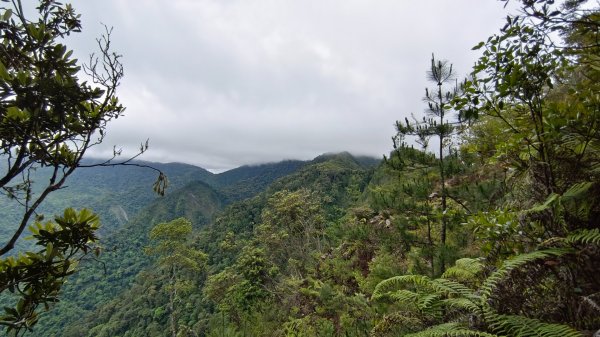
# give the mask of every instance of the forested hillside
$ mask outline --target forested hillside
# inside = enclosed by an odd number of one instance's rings
[[[138,273],[148,266],[151,258],[143,254],[143,249],[148,243],[148,234],[153,225],[179,217],[184,217],[192,221],[195,229],[201,228],[212,221],[215,214],[235,198],[227,191],[240,191],[251,196],[258,193],[277,177],[298,169],[307,162],[296,161],[267,164],[254,167],[248,166],[217,174],[189,165],[133,162],[134,166],[99,167],[82,170],[74,176],[68,188],[51,197],[46,208],[50,214],[61,209],[55,200],[63,202],[77,199],[71,205],[76,207],[85,201],[87,207],[94,206],[94,210],[101,216],[102,224],[108,228],[102,231],[102,255],[97,259],[83,261],[80,265],[81,271],[74,276],[71,283],[65,286],[61,300],[56,309],[48,313],[40,326],[44,332],[36,331],[34,335],[45,335],[62,334],[62,328],[72,321],[76,321],[86,312],[111,299],[130,286]],[[169,192],[162,198],[152,192],[152,177],[147,174],[147,169],[136,165],[150,165],[165,172],[169,180]],[[128,198],[129,193],[140,193],[134,198]],[[255,181],[257,185],[249,185],[247,181]],[[120,221],[112,222],[113,218],[118,216]],[[10,209],[5,209],[5,213],[10,214]],[[61,200],[62,194],[69,196]]]
[[[85,212],[56,218],[57,227],[82,228],[84,243],[75,240],[76,250],[56,267],[69,282],[55,287],[25,274],[26,288],[16,281],[2,286],[6,314],[0,320],[12,333],[34,336],[228,336],[461,337],[540,336],[555,337],[598,336],[600,332],[600,48],[600,9],[596,2],[539,0],[518,2],[521,11],[507,16],[504,28],[473,48],[482,54],[469,75],[462,81],[449,62],[432,55],[429,69],[422,69],[431,83],[420,98],[426,111],[396,122],[389,153],[381,160],[344,153],[324,154],[310,161],[290,161],[239,168],[216,175],[189,165],[144,163],[161,171],[172,183],[164,197],[150,195],[151,180],[134,166],[95,168],[71,177],[69,188],[52,194],[43,207],[60,209],[81,203],[96,207],[106,225],[95,254],[90,254],[97,220]],[[52,265],[57,254],[49,237],[62,230],[40,225],[31,229],[44,248],[39,254],[25,253],[17,261]],[[3,278],[29,269],[8,258],[0,265]],[[9,302],[8,292],[17,297],[34,300]],[[77,273],[70,265],[71,255],[78,257]]]

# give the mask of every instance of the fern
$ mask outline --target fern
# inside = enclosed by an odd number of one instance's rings
[[[498,335],[488,333],[479,331],[471,330],[458,323],[446,323],[444,324],[440,324],[419,332],[403,335],[406,337],[498,337]]]
[[[405,303],[409,303],[413,304],[418,301],[419,295],[416,293],[408,290],[402,289],[399,290],[388,294],[385,294],[392,300],[396,302]]]
[[[485,337],[498,336],[531,337],[535,336],[548,337],[581,337],[578,331],[566,325],[550,323],[545,323],[536,319],[514,315],[502,315],[497,313],[488,300],[499,287],[501,283],[506,281],[513,270],[521,269],[531,263],[544,261],[549,258],[559,257],[575,252],[571,248],[552,248],[519,255],[510,260],[505,261],[503,265],[485,280],[477,292],[459,282],[445,278],[433,279],[420,275],[406,275],[393,277],[378,284],[373,295],[374,299],[386,296],[405,304],[412,304],[415,311],[424,314],[429,314],[431,318],[448,320],[449,317],[464,322],[474,319],[483,323],[484,331],[472,330],[460,323],[448,323],[437,325],[421,331],[403,335],[413,337],[460,336],[481,336]],[[457,275],[457,270],[469,271],[470,275],[476,275],[482,271],[483,267],[480,261],[471,259],[462,259],[456,266],[451,268],[444,276]],[[570,242],[598,242],[600,235],[599,231],[595,229],[574,234],[566,239]],[[404,288],[415,289],[411,291]]]
[[[490,326],[492,330],[500,334],[518,337],[582,337],[581,333],[566,325],[545,323],[538,320],[521,316],[509,315],[495,315],[491,320]]]
[[[400,275],[381,281],[375,288],[372,297],[374,299],[378,299],[383,297],[391,291],[398,289],[402,289],[409,285],[425,287],[428,285],[431,280],[427,276],[419,275]]]
[[[456,261],[454,266],[447,269],[445,273],[441,276],[446,279],[450,278],[458,281],[467,282],[477,282],[477,277],[483,270],[483,264],[480,259],[463,258]]]
[[[595,184],[591,182],[582,182],[573,185],[566,191],[563,193],[562,198],[565,200],[576,199],[580,199],[586,197],[586,192]]]
[[[441,278],[433,280],[424,275],[402,275],[390,278],[383,281],[378,284],[375,289],[372,296],[373,299],[378,299],[388,295],[392,291],[396,289],[401,289],[410,286],[426,291],[441,295],[453,295],[469,297],[474,293],[471,289],[458,282]]]
[[[581,230],[571,234],[564,240],[567,242],[572,244],[576,243],[591,244],[600,244],[600,230],[597,228],[590,230]]]
[[[534,261],[541,260],[550,257],[558,257],[572,252],[572,249],[561,249],[557,248],[555,249],[549,249],[537,251],[525,254],[517,255],[513,259],[505,261],[502,267],[497,270],[485,280],[481,287],[481,292],[484,300],[490,297],[494,290],[497,288],[498,284],[505,280],[510,273],[512,271]]]
[[[457,310],[466,310],[470,312],[475,313],[482,309],[476,304],[477,302],[469,299],[463,298],[449,298],[440,301],[445,307]]]
[[[441,295],[435,294],[427,294],[423,296],[421,296],[418,300],[418,306],[422,311],[429,312],[433,312],[438,311],[442,308],[438,305],[435,304],[439,304],[440,296]]]
[[[448,295],[455,295],[462,296],[466,298],[470,298],[474,296],[473,291],[469,288],[458,282],[442,278],[431,281],[432,287],[440,293]]]

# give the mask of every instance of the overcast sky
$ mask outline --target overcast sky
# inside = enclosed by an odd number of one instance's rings
[[[95,149],[93,155],[106,155],[112,152],[113,145],[133,151],[149,137],[150,149],[141,159],[152,161],[191,163],[217,172],[242,165],[291,159],[311,159],[322,153],[343,151],[380,157],[392,148],[391,137],[394,133],[394,122],[412,113],[421,114],[424,109],[422,98],[427,82],[425,76],[432,55],[451,61],[460,77],[467,74],[479,54],[470,48],[502,27],[506,13],[501,2],[493,0],[144,0],[74,0],[73,5],[82,16],[84,31],[68,41],[80,59],[94,51],[94,41],[103,31],[102,23],[114,28],[112,39],[114,50],[123,55],[125,74],[118,95],[127,108],[125,116],[111,123],[103,146]]]

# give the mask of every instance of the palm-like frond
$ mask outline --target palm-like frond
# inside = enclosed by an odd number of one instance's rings
[[[431,281],[427,276],[419,275],[400,275],[381,281],[375,288],[372,297],[373,299],[377,299],[381,298],[398,289],[403,289],[409,286],[425,288],[429,288],[429,285]]]
[[[442,277],[446,279],[452,279],[461,282],[468,282],[472,283],[477,281],[477,277],[483,270],[484,266],[480,259],[463,258],[456,261],[454,266],[448,268]]]
[[[425,294],[419,298],[417,304],[420,310],[430,313],[435,314],[440,312],[442,308],[440,302],[441,296],[437,294]]]
[[[404,335],[404,337],[500,337],[497,335],[493,334],[469,329],[458,323],[447,323],[443,324],[440,324],[419,332]]]
[[[558,257],[572,252],[572,249],[556,248],[554,249],[550,249],[535,251],[530,253],[518,255],[513,258],[505,261],[502,267],[497,270],[485,280],[481,287],[481,293],[484,299],[489,298],[500,282],[506,279],[510,272],[527,264],[532,262],[550,257]]]
[[[386,296],[397,289],[403,289],[409,287],[413,287],[422,291],[427,291],[434,294],[449,296],[453,295],[469,297],[473,295],[473,290],[458,282],[442,278],[433,280],[426,276],[420,275],[400,275],[385,280],[379,283],[374,290],[372,298],[377,299]]]
[[[463,324],[454,322],[434,326],[422,331],[403,335],[413,337],[457,336],[504,336],[527,337],[539,336],[548,337],[577,337],[582,336],[578,331],[566,325],[550,323],[545,323],[536,319],[514,315],[500,315],[488,300],[510,276],[513,270],[526,268],[528,264],[545,261],[550,258],[554,259],[575,252],[570,248],[552,248],[519,255],[510,260],[505,261],[503,265],[486,279],[476,292],[459,282],[445,278],[433,279],[420,275],[409,275],[397,276],[383,281],[377,286],[373,295],[374,299],[386,296],[401,303],[411,304],[415,311],[440,319],[457,318],[462,322],[466,322],[473,318],[485,322],[483,331],[473,330]],[[600,232],[596,229],[579,232],[568,237],[565,241],[574,242],[596,243],[600,238]],[[483,266],[480,261],[471,259],[463,259],[458,266],[452,267],[456,270],[465,270],[474,275],[481,273]],[[455,271],[451,271],[444,276],[455,275]]]
[[[477,302],[470,299],[464,298],[447,298],[449,299],[444,299],[440,301],[445,307],[456,310],[465,310],[469,312],[474,313],[479,312],[481,309]]]
[[[600,244],[600,230],[597,228],[590,230],[581,230],[571,234],[565,240],[566,242],[571,243],[595,244]]]
[[[440,293],[450,296],[461,296],[467,298],[473,298],[474,294],[473,290],[467,287],[461,283],[443,278],[439,278],[431,281],[432,287],[433,288]]]
[[[409,290],[401,289],[396,291],[386,294],[385,295],[395,302],[405,303],[409,303],[413,304],[417,302],[420,295],[416,293]],[[377,297],[380,298],[381,296]]]
[[[582,337],[581,333],[566,325],[545,323],[538,320],[522,316],[508,315],[494,315],[493,317],[487,318],[491,321],[490,328],[499,334],[511,336],[522,337]]]

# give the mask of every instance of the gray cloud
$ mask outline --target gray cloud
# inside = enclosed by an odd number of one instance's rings
[[[198,0],[146,1],[106,0],[102,1],[76,1],[74,6],[82,15],[85,31],[69,41],[81,58],[94,49],[93,40],[103,31],[100,22],[114,27],[113,46],[123,57],[126,73],[119,95],[127,109],[126,116],[109,125],[109,137],[91,154],[100,155],[110,153],[114,144],[134,151],[140,142],[150,137],[151,150],[142,157],[147,160],[187,162],[211,169],[220,170],[244,164],[295,158],[308,159],[325,152],[345,150],[356,153],[380,156],[390,150],[394,122],[413,112],[420,113],[423,109],[421,98],[426,84],[425,75],[432,52],[441,58],[450,60],[461,74],[467,74],[477,55],[470,47],[501,28],[505,14],[501,2],[476,0],[395,1],[337,0]]]

